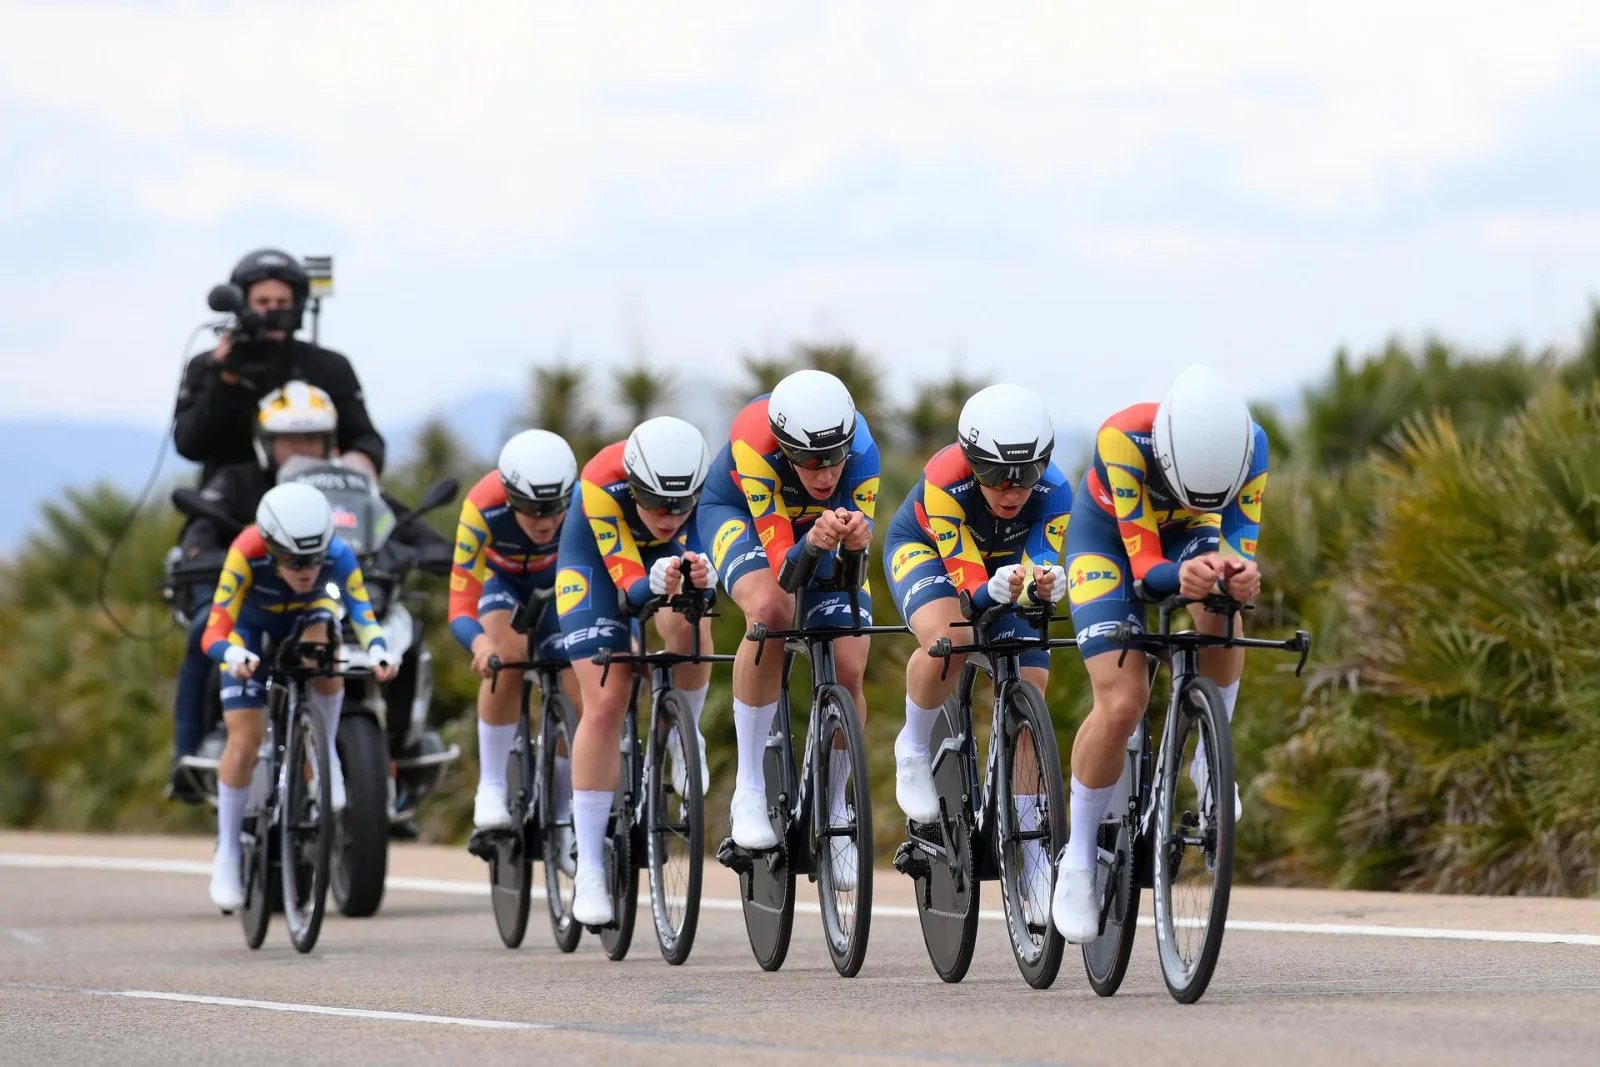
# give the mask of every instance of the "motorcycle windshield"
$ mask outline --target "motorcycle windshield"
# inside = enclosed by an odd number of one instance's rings
[[[335,533],[358,557],[374,555],[389,537],[394,527],[394,514],[374,489],[372,480],[363,472],[325,461],[314,465],[300,465],[293,468],[286,467],[280,481],[293,481],[312,485],[321,491],[331,506]]]

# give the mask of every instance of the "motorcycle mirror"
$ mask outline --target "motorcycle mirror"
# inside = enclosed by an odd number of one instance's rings
[[[222,284],[213,287],[208,295],[207,303],[211,311],[222,313],[236,313],[245,309],[247,305],[244,293],[238,286],[230,284]]]
[[[412,522],[424,514],[454,500],[459,492],[459,483],[456,478],[447,476],[434,484],[426,491],[418,505],[407,511],[397,519],[395,524],[397,528]]]
[[[235,536],[244,529],[245,524],[240,522],[200,492],[191,488],[180,488],[173,491],[171,498],[174,507],[182,513],[193,518],[206,518],[217,524],[226,536]]]

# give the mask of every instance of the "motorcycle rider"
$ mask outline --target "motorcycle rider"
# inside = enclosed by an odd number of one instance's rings
[[[178,454],[201,465],[201,485],[227,464],[249,462],[252,454],[252,424],[260,399],[295,379],[320,389],[331,399],[337,414],[337,445],[347,461],[375,477],[384,469],[385,445],[367,413],[360,383],[348,359],[341,354],[296,338],[310,290],[309,279],[299,263],[285,252],[263,248],[246,255],[233,270],[229,281],[243,291],[250,308],[263,319],[258,336],[246,340],[229,330],[213,349],[190,360],[177,398],[173,434]]]

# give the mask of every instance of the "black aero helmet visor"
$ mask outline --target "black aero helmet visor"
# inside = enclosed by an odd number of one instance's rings
[[[673,515],[683,515],[693,511],[700,497],[700,491],[677,493],[664,493],[643,485],[638,479],[630,475],[629,480],[630,489],[637,505],[642,509],[657,513]],[[689,479],[683,479],[687,490]]]
[[[502,475],[501,480],[510,505],[516,512],[531,517],[548,517],[560,514],[568,508],[568,493],[562,485],[532,486],[532,495],[522,492]]]
[[[1025,443],[1007,444],[996,443],[994,453],[966,440],[961,442],[962,451],[979,483],[988,488],[999,490],[1034,487],[1041,481],[1049,465],[1054,443],[1052,438],[1040,452],[1037,440]]]
[[[796,468],[808,470],[826,469],[844,463],[850,454],[857,420],[853,409],[847,424],[819,431],[791,431],[785,425],[782,416],[769,420],[772,430],[784,455]]]

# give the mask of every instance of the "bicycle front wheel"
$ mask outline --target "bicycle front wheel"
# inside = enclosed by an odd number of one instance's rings
[[[996,801],[997,843],[1001,886],[1010,941],[1020,973],[1032,988],[1048,988],[1057,977],[1064,952],[1064,941],[1049,918],[1054,858],[1067,841],[1066,799],[1054,731],[1042,697],[1032,682],[1018,681],[1008,689],[1002,714],[1002,737],[990,742],[1002,744],[1001,757],[1006,772],[1001,779],[1006,787]]]
[[[564,776],[557,773],[561,761],[569,761],[576,729],[576,714],[564,694],[552,693],[545,702],[540,737],[538,781],[542,790],[539,807],[543,823],[541,838],[547,902],[553,937],[559,950],[566,954],[576,950],[584,929],[572,916],[575,887],[576,856],[571,809],[570,769]]]
[[[330,875],[333,835],[329,756],[325,723],[316,706],[308,700],[291,703],[279,824],[284,913],[291,939],[297,951],[308,954],[316,944],[324,913]]]
[[[692,717],[676,692],[667,692],[658,703],[650,728],[646,817],[651,906],[662,955],[670,965],[680,965],[689,957],[695,938],[701,895],[704,853],[704,816],[698,736]]]
[[[841,686],[831,685],[819,691],[814,712],[818,729],[813,769],[813,845],[824,930],[830,956],[840,976],[855,977],[864,962],[871,922],[873,843],[871,801],[864,739],[851,694]]]
[[[1157,776],[1159,793],[1153,850],[1155,918],[1159,956],[1165,982],[1172,996],[1181,1003],[1193,1003],[1204,994],[1220,954],[1229,900],[1234,846],[1234,769],[1230,727],[1217,685],[1205,677],[1189,679],[1173,709],[1177,723],[1168,725],[1169,744],[1163,746]]]

